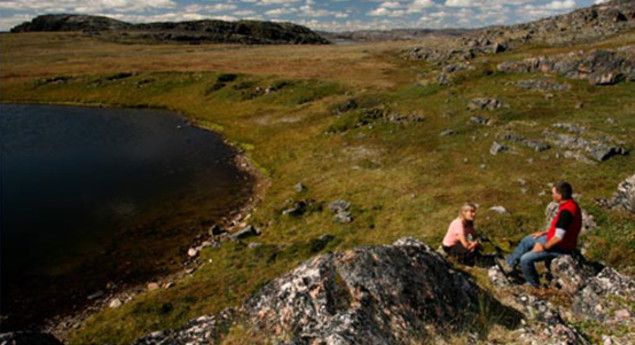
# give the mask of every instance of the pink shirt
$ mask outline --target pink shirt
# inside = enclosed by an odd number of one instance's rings
[[[460,243],[458,235],[462,233],[467,237],[468,234],[471,234],[473,238],[476,238],[476,234],[474,230],[473,226],[464,226],[463,222],[460,218],[456,218],[456,219],[452,221],[445,236],[443,240],[443,245],[447,247],[451,247],[455,245]]]

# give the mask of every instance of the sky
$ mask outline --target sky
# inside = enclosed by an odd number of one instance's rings
[[[343,31],[368,29],[421,28],[473,28],[494,25],[519,23],[568,12],[607,0],[390,0],[386,1],[378,0],[227,0],[223,1],[213,0],[0,0],[0,31],[5,31],[38,15],[54,13],[74,13],[106,16],[132,23],[163,21],[177,21],[211,19],[218,19],[232,21],[246,19],[292,22],[306,26],[314,30]]]

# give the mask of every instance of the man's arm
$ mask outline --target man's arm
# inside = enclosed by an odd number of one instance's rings
[[[552,248],[562,241],[568,228],[573,220],[573,215],[567,210],[563,210],[560,214],[558,218],[558,222],[556,224],[556,232],[554,236],[545,244],[538,243],[534,246],[533,251],[538,252],[548,250]]]

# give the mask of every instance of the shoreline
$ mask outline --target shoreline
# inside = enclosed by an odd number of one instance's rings
[[[197,270],[206,263],[199,261],[199,252],[194,256],[187,255],[181,264],[182,268],[166,275],[158,275],[149,281],[132,284],[124,282],[120,287],[115,285],[108,291],[101,290],[87,296],[85,304],[75,310],[43,319],[39,324],[33,325],[32,329],[52,334],[62,342],[67,341],[71,331],[80,327],[83,322],[93,315],[109,307],[114,300],[119,300],[122,305],[134,299],[136,295],[149,291],[148,285],[154,283],[158,284],[158,289],[170,289],[181,279]],[[74,106],[93,108],[134,109],[162,110],[171,112],[176,116],[183,118],[190,126],[207,131],[216,135],[235,152],[232,163],[238,170],[248,176],[246,186],[251,192],[245,203],[238,208],[230,210],[214,222],[230,233],[241,227],[246,226],[245,222],[251,217],[251,213],[262,199],[266,190],[270,186],[270,181],[253,163],[239,143],[230,141],[218,131],[202,125],[195,119],[181,111],[167,107],[154,107],[150,105],[141,107],[129,107],[105,103],[55,102],[39,102],[1,101],[0,104],[20,104]],[[189,248],[200,247],[203,242],[222,242],[207,232],[193,237],[189,243]]]

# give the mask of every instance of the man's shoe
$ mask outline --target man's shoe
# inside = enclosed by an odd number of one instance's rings
[[[515,271],[515,269],[511,267],[507,264],[506,260],[500,257],[497,257],[494,259],[496,264],[505,275],[508,276],[512,275]]]

